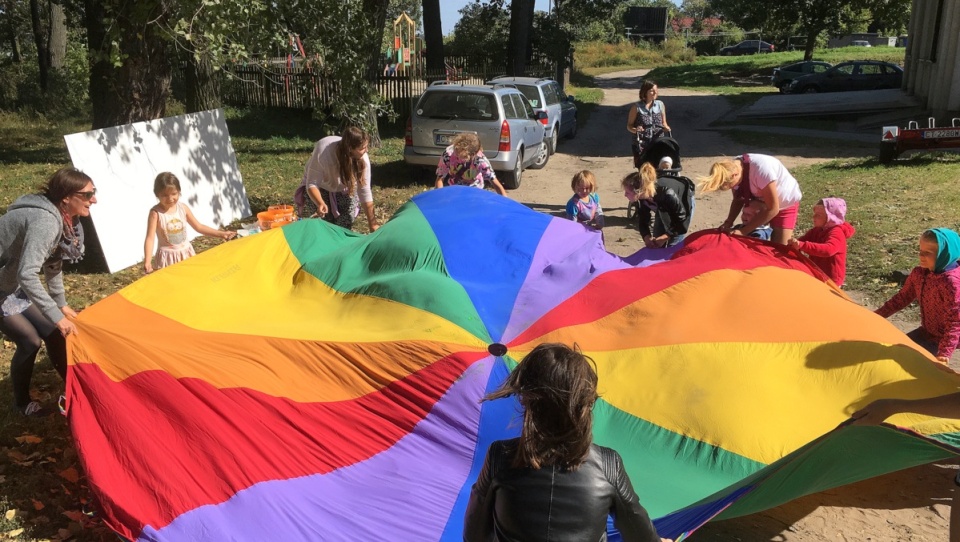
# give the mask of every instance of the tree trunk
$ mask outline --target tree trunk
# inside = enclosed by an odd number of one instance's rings
[[[62,3],[58,0],[49,0],[49,31],[48,35],[49,59],[49,68],[53,70],[61,70],[64,66],[66,54],[67,37],[66,20]]]
[[[186,113],[193,113],[221,107],[219,79],[208,54],[202,54],[199,60],[192,54],[188,56],[185,76],[186,94]]]
[[[390,0],[363,0],[363,9],[371,29],[368,45],[368,55],[367,78],[375,93],[377,88],[377,81],[382,69],[381,61],[382,57],[381,47],[386,20],[386,14]],[[370,147],[379,148],[382,144],[378,128],[376,115],[372,107],[368,114],[367,128],[370,138]],[[411,59],[414,54],[411,50]]]
[[[534,0],[511,0],[511,11],[510,30],[508,42],[508,57],[507,74],[513,76],[520,76],[524,75],[527,59],[527,52],[530,45],[533,9]]]
[[[423,14],[423,29],[426,48],[426,68],[431,72],[442,72],[445,67],[444,62],[443,39],[440,6],[440,0],[423,0],[422,4]]]
[[[7,38],[11,53],[11,62],[18,63],[22,61],[21,50],[17,30],[18,23],[13,0],[7,0],[3,3],[4,19],[6,24],[4,29],[7,33]]]
[[[89,49],[95,60],[91,64],[90,94],[93,108],[93,129],[158,119],[164,115],[171,77],[171,68],[166,55],[165,44],[161,31],[168,22],[170,0],[155,1],[146,17],[152,24],[143,25],[136,22],[143,19],[142,14],[134,16],[129,12],[139,8],[132,3],[123,3],[108,21],[102,0],[84,0]],[[124,60],[121,66],[115,67],[109,62],[112,52]],[[115,32],[108,35],[107,25],[113,25]],[[117,51],[113,51],[111,40],[116,40]]]
[[[47,33],[41,14],[39,0],[30,0],[30,8],[32,27],[35,42],[37,50],[37,56],[39,72],[39,83],[41,91],[46,92],[48,88],[49,78],[49,53],[48,44],[46,39]]]
[[[815,47],[816,39],[820,32],[817,30],[812,30],[808,32],[806,43],[804,50],[804,60],[809,61],[813,59],[813,51]]]

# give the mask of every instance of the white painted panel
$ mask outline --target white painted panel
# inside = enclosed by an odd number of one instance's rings
[[[142,261],[148,211],[158,202],[152,190],[157,173],[167,171],[174,173],[180,181],[182,190],[181,202],[187,204],[201,223],[215,227],[222,227],[237,219],[252,215],[222,110],[217,109],[203,112],[68,135],[64,138],[74,166],[91,176],[97,188],[97,204],[91,207],[91,215],[110,273],[115,272]],[[191,239],[199,235],[189,227]]]

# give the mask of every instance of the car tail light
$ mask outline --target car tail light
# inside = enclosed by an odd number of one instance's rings
[[[775,47],[772,43],[770,46],[770,52],[774,52],[775,48]]]
[[[549,119],[546,115],[544,118],[540,119],[540,121],[544,126],[548,125],[549,121]],[[543,110],[544,113],[546,113],[546,110]]]
[[[510,129],[509,124],[505,119],[501,126],[499,145],[498,150],[502,152],[509,152],[511,147]]]
[[[413,146],[412,131],[412,120],[409,116],[406,123],[405,136],[405,146]]]

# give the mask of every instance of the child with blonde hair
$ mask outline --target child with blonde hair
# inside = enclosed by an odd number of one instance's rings
[[[788,246],[807,254],[812,261],[818,265],[837,286],[843,286],[845,280],[847,252],[847,240],[854,235],[855,231],[854,227],[844,220],[847,208],[845,200],[841,198],[825,198],[818,201],[813,210],[813,227],[798,239],[789,239]]]
[[[647,248],[660,248],[673,246],[682,241],[688,230],[693,211],[693,196],[694,188],[691,181],[684,178],[668,176],[658,178],[656,170],[649,162],[644,162],[639,171],[626,175],[621,182],[625,197],[631,202],[639,202],[638,227]]]
[[[595,175],[590,170],[582,170],[573,176],[571,184],[574,194],[566,205],[567,218],[574,221],[596,229],[602,229],[604,225],[604,216],[597,191],[597,183]]]
[[[172,172],[162,172],[155,178],[154,193],[160,202],[150,210],[148,216],[148,227],[144,247],[144,272],[148,274],[156,270],[186,259],[196,254],[192,245],[187,238],[186,223],[201,234],[227,240],[237,236],[235,231],[223,231],[203,225],[194,216],[189,207],[179,201],[181,194],[180,182]],[[160,243],[154,259],[154,238]]]
[[[472,133],[461,133],[454,138],[451,145],[446,148],[437,167],[435,188],[441,188],[445,185],[459,185],[472,186],[483,189],[489,183],[500,195],[506,195],[505,189],[496,177],[495,173],[489,161],[483,153],[479,137]]]
[[[766,208],[765,204],[760,199],[752,199],[744,204],[740,217],[741,223],[734,226],[732,230],[741,230],[745,224],[749,223],[758,213],[765,212]],[[772,229],[769,225],[763,225],[755,229],[747,236],[767,241],[771,241]]]
[[[924,231],[919,240],[919,266],[912,270],[900,291],[875,311],[879,316],[888,317],[911,304],[914,300],[918,300],[921,316],[921,326],[907,334],[915,342],[936,356],[938,362],[948,363],[960,340],[960,267],[957,260],[960,256],[960,236],[952,230],[945,228],[936,228]]]

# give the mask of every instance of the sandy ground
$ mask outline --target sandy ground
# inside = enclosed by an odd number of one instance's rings
[[[956,463],[926,465],[808,496],[767,511],[742,518],[707,524],[692,536],[693,541],[882,541],[947,541],[948,515],[955,488],[952,480],[957,468]],[[509,192],[509,197],[544,213],[562,214],[567,200],[571,197],[570,178],[582,168],[596,173],[606,220],[605,237],[608,250],[619,255],[629,255],[643,247],[638,231],[627,227],[626,204],[618,181],[633,169],[628,136],[625,127],[629,106],[635,101],[644,70],[612,73],[598,79],[606,95],[575,139],[563,141],[544,170],[525,170],[520,188]],[[667,120],[681,146],[682,174],[696,180],[717,158],[753,151],[777,156],[788,168],[836,158],[863,155],[864,149],[845,149],[841,142],[829,148],[787,148],[777,145],[777,136],[771,135],[768,147],[745,149],[708,125],[731,111],[723,97],[662,87],[659,94],[666,106]],[[731,195],[722,193],[699,197],[691,231],[715,227],[725,220]],[[906,330],[915,328],[916,322],[900,319],[896,324]],[[860,299],[858,292],[849,292],[854,299]]]

